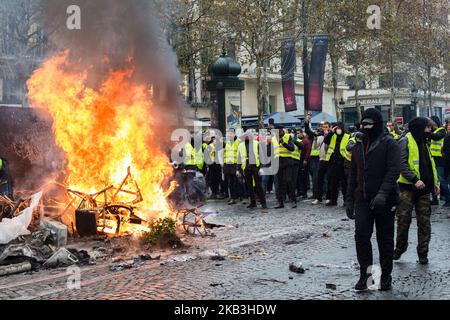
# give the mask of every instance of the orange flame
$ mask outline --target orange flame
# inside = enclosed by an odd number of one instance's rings
[[[171,176],[172,172],[168,157],[161,149],[158,143],[159,138],[153,130],[159,124],[148,89],[143,85],[137,84],[132,80],[134,66],[125,70],[111,71],[97,90],[86,85],[87,72],[80,73],[69,71],[68,50],[47,60],[40,69],[36,70],[28,81],[29,97],[32,106],[50,114],[53,119],[53,128],[57,145],[65,151],[67,158],[67,187],[87,193],[92,193],[112,184],[116,187],[121,184],[129,166],[134,179],[140,187],[144,200],[139,206],[139,216],[148,221],[155,218],[173,216],[172,211],[161,186],[166,176]]]

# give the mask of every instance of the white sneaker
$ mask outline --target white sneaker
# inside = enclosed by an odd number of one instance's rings
[[[313,205],[317,205],[322,203],[323,202],[317,199],[313,201],[312,204]]]
[[[325,204],[327,205],[331,203],[331,200],[326,200]]]

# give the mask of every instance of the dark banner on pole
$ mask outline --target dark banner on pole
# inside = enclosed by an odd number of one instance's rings
[[[310,70],[309,79],[309,90],[308,97],[309,101],[308,106],[310,111],[315,111],[322,112],[323,92],[324,78],[326,59],[328,48],[328,36],[315,36],[313,39],[313,44]]]
[[[286,112],[295,111],[297,110],[295,91],[295,82],[294,75],[296,64],[295,41],[291,39],[289,40],[284,40],[282,44],[281,57],[282,88],[283,92],[284,103]]]

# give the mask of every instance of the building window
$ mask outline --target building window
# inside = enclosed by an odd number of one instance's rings
[[[350,90],[355,90],[356,88],[356,76],[347,76],[346,79],[346,83],[349,87]],[[366,89],[366,83],[363,76],[359,76],[358,88],[359,90],[364,89]]]
[[[394,76],[394,87],[397,88],[408,88],[410,87],[408,79],[408,74],[406,73],[395,73]],[[391,83],[392,83],[390,74],[388,73],[384,73],[379,76],[379,88],[384,89],[392,88],[391,87]]]
[[[421,107],[423,108],[419,108],[419,115],[422,117],[429,117],[429,108],[427,107]]]
[[[276,96],[269,96],[269,110],[268,108],[269,113],[273,113],[276,112]]]
[[[443,115],[442,114],[442,109],[444,108],[440,107],[434,107],[434,113],[441,121],[442,122]]]

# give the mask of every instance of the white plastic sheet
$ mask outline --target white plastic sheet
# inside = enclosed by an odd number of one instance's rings
[[[0,224],[0,244],[7,244],[20,236],[30,234],[28,228],[32,220],[33,212],[37,207],[42,196],[42,191],[32,196],[30,206],[22,211],[20,215],[12,219],[4,218]]]

